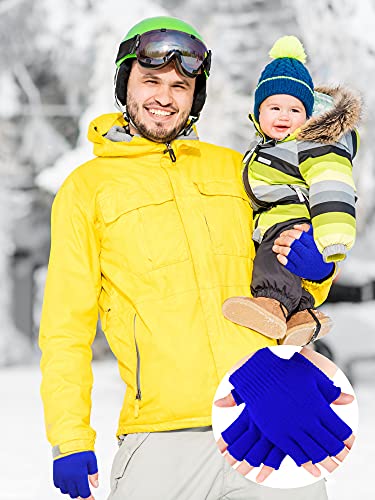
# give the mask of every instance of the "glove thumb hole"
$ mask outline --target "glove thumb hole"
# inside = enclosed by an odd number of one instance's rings
[[[240,438],[243,434],[247,432],[249,428],[249,421],[248,414],[246,408],[244,408],[240,415],[229,425],[229,427],[224,430],[221,435],[226,444],[230,445]]]
[[[237,406],[243,403],[244,402],[240,395],[239,394],[235,389],[232,389],[231,392],[233,398]]]
[[[317,381],[317,384],[320,391],[325,400],[330,404],[334,401],[339,397],[341,393],[341,389],[334,384],[328,377],[319,377]]]

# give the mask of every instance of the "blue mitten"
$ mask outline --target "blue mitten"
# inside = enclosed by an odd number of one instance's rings
[[[59,488],[63,494],[69,494],[71,498],[75,498],[80,497],[84,499],[90,497],[91,495],[88,478],[88,476],[98,472],[97,462],[95,454],[93,451],[84,451],[61,457],[54,460],[53,465],[53,479],[55,487]]]
[[[322,254],[319,251],[313,237],[313,229],[311,224],[308,232],[303,232],[300,238],[295,240],[291,245],[289,253],[287,257],[288,261],[285,267],[290,271],[301,278],[313,281],[321,281],[328,277],[332,272],[334,268],[334,264],[324,262]]]
[[[245,406],[239,417],[222,433],[222,437],[228,446],[227,450],[229,454],[239,461],[246,460],[247,463],[254,467],[258,467],[263,464],[278,470],[282,461],[286,455],[281,449],[271,443],[260,431],[251,419]]]
[[[251,420],[265,437],[284,452],[290,455],[299,466],[311,460],[316,463],[329,456],[336,456],[345,446],[343,442],[353,433],[350,427],[330,408],[329,403],[335,400],[341,392],[325,374],[303,356],[296,352],[291,359],[281,359],[266,347],[258,351],[243,365],[230,376],[229,380],[235,388],[236,392],[245,403]]]

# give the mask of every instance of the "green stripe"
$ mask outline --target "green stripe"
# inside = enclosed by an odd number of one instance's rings
[[[287,221],[292,219],[299,218],[306,218],[310,219],[308,211],[305,205],[298,204],[300,205],[290,204],[292,205],[279,205],[267,211],[260,214],[258,223],[262,236],[265,232],[265,231],[275,224]]]
[[[272,167],[272,165],[266,165],[256,160],[251,164],[251,171],[249,171],[249,180],[262,181],[265,183],[276,184],[297,184],[301,183],[301,178],[292,176],[285,173],[277,169]]]
[[[260,86],[266,82],[281,79],[286,79],[294,81],[299,83],[305,86],[310,92],[314,97],[314,92],[306,82],[303,81],[292,77],[286,76],[281,76],[280,74],[280,76],[268,78],[261,81],[258,85],[255,90],[257,90]]]
[[[311,158],[307,160],[300,165],[300,169],[301,173],[306,180],[308,184],[314,183],[326,180],[333,180],[343,182],[353,187],[354,189],[354,184],[352,178],[352,164],[346,159],[333,153],[331,153],[321,158]],[[333,173],[335,177],[331,177]]]
[[[314,218],[314,235],[318,238],[323,238],[328,236],[330,238],[330,242],[334,240],[336,234],[340,234],[345,235],[350,237],[354,237],[355,232],[356,222],[354,218],[350,215],[342,213],[328,213],[319,215]]]

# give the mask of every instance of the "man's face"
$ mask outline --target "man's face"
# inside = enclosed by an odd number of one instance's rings
[[[139,133],[144,137],[153,141],[166,143],[176,138],[187,122],[192,107],[195,85],[195,79],[184,76],[177,71],[173,62],[160,69],[144,68],[134,61],[129,77],[127,89],[127,111],[137,130],[130,124],[130,133]]]

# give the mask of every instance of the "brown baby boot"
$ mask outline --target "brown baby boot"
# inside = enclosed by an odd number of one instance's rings
[[[256,331],[270,338],[279,339],[283,338],[286,334],[287,327],[286,324],[286,311],[279,301],[271,298],[263,297],[249,298],[251,297],[231,297],[224,302],[222,308],[224,317],[235,323],[246,327]]]
[[[292,315],[287,322],[287,330],[286,337],[281,343],[285,345],[295,345],[302,346],[314,341],[326,335],[331,329],[333,325],[332,319],[320,311],[312,309],[305,309],[307,310],[300,311]]]

